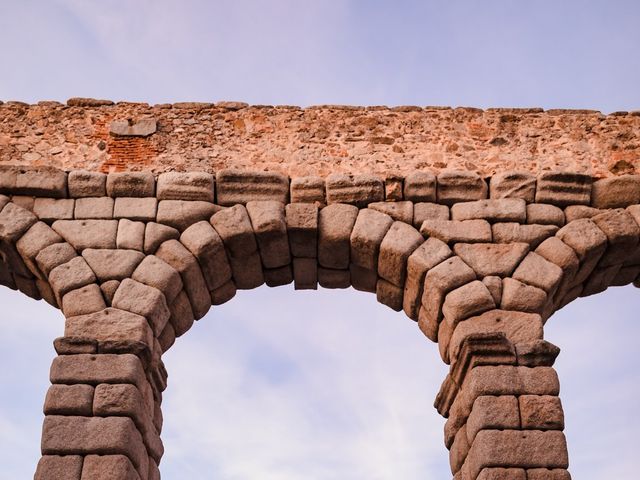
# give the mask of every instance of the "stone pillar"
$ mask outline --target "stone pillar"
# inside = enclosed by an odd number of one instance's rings
[[[447,420],[445,427],[445,444],[449,451],[451,469],[455,480],[569,480],[568,455],[564,433],[564,417],[560,400],[558,376],[552,366],[560,349],[541,339],[534,339],[541,330],[541,318],[537,315],[494,310],[460,323],[453,335],[448,336],[442,327],[438,341],[442,351],[449,351],[451,366],[450,371],[442,386],[435,403],[437,409]],[[478,330],[478,333],[463,334],[457,330]]]

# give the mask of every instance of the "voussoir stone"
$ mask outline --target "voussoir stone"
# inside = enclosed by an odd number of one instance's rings
[[[483,199],[487,198],[488,190],[487,184],[480,176],[475,173],[466,171],[443,171],[437,175],[437,202],[446,205],[452,205],[456,203]]]
[[[37,222],[31,226],[27,232],[17,241],[16,246],[26,265],[33,274],[40,278],[45,278],[38,267],[35,260],[40,251],[49,246],[64,241],[56,232],[43,222]]]
[[[378,273],[381,277],[399,287],[403,288],[406,278],[406,266],[408,257],[424,242],[424,239],[418,231],[410,225],[396,220],[391,226],[381,242],[377,268]]]
[[[172,239],[178,239],[180,236],[180,232],[176,229],[172,227],[153,222],[147,223],[145,228],[143,249],[144,253],[149,254],[155,253],[155,252],[160,245],[166,241]]]
[[[36,257],[36,262],[39,268],[45,276],[49,276],[50,272],[59,265],[66,263],[78,255],[75,250],[69,243],[64,242],[53,244],[41,250]]]
[[[542,256],[534,252],[530,252],[522,261],[513,273],[512,278],[533,286],[543,289],[548,295],[552,296],[563,278],[563,271],[561,267],[547,260]]]
[[[181,290],[175,298],[169,305],[169,307],[171,314],[169,321],[173,327],[175,336],[179,337],[188,331],[191,327],[195,319],[189,298],[187,294],[184,290]]]
[[[435,237],[447,243],[465,242],[466,243],[491,242],[492,236],[491,225],[485,220],[466,220],[462,221],[450,220],[428,220],[424,221],[419,231],[425,236]]]
[[[526,203],[523,199],[513,198],[481,200],[454,204],[451,208],[451,220],[464,220],[483,219],[492,222],[513,222],[524,223],[526,219]]]
[[[477,243],[473,244],[465,243],[456,243],[453,248],[455,253],[477,273],[479,277],[494,276],[505,277],[510,275],[530,250],[528,243],[507,243],[503,244],[487,243]]]
[[[211,297],[205,280],[197,260],[189,250],[177,240],[168,240],[160,246],[155,255],[177,270],[181,275],[185,291],[189,298],[195,318],[199,319],[203,317],[211,307]]]
[[[66,317],[89,314],[99,311],[107,307],[100,287],[96,283],[92,283],[83,287],[70,291],[63,296],[61,308]]]
[[[412,225],[413,223],[413,213],[414,207],[412,201],[388,201],[384,202],[374,202],[369,204],[368,208],[387,214],[394,220],[403,222]]]
[[[436,202],[436,178],[433,173],[424,171],[417,171],[409,174],[405,177],[403,191],[405,199],[414,202]]]
[[[592,177],[588,175],[584,174],[565,172],[545,172],[538,175],[535,199],[536,203],[549,203],[561,207],[565,207],[569,205],[589,205],[591,200]]]
[[[59,220],[53,223],[52,228],[63,238],[77,250],[81,251],[87,248],[106,249],[115,249],[118,224],[118,220]]]
[[[106,185],[107,195],[113,197],[153,197],[155,193],[155,179],[152,173],[148,172],[121,172],[119,173],[111,173],[107,175]]]
[[[528,203],[532,203],[535,197],[536,181],[536,177],[532,174],[528,172],[511,171],[494,174],[491,178],[489,184],[490,194],[490,198],[494,199],[513,198],[523,199]]]
[[[594,182],[592,188],[591,206],[601,209],[608,208],[622,208],[636,204],[640,204],[640,175],[624,175],[620,176],[601,179]]]
[[[318,284],[324,288],[331,289],[343,289],[347,288],[351,285],[350,276],[350,270],[337,269],[318,267]]]
[[[565,215],[566,223],[569,223],[575,220],[587,218],[591,218],[603,212],[603,210],[596,208],[584,205],[568,205],[564,210]]]
[[[582,261],[595,252],[602,251],[606,248],[607,241],[607,237],[597,226],[591,219],[579,219],[569,223],[558,231],[556,236],[575,251],[580,261]]]
[[[384,200],[384,185],[382,179],[376,176],[364,174],[354,175],[338,173],[336,174],[330,174],[325,180],[327,203],[330,204],[338,203],[354,205],[359,208],[364,207],[370,203],[375,202],[379,202]]]
[[[0,239],[10,243],[14,242],[24,234],[33,225],[38,221],[37,217],[31,212],[18,206],[13,203],[7,203],[0,213]]]
[[[254,253],[257,249],[257,245],[254,233],[248,213],[244,205],[234,205],[232,207],[219,211],[212,216],[210,220],[211,224],[222,239],[231,256],[237,258]]]
[[[405,313],[414,320],[418,320],[418,314],[421,303],[422,292],[424,285],[425,276],[428,271],[448,258],[453,254],[447,244],[438,239],[431,237],[419,246],[407,259],[407,276],[405,284],[403,300],[403,308]]]
[[[446,295],[442,308],[444,320],[454,327],[461,321],[489,310],[495,309],[496,306],[492,295],[484,283],[480,281],[475,280],[453,290]]]
[[[435,203],[422,202],[414,204],[413,226],[418,229],[419,229],[425,220],[450,220],[450,210],[448,206]]]
[[[289,179],[285,176],[281,174],[272,172],[242,171],[229,169],[224,169],[217,172],[216,176],[217,198],[217,203],[224,206],[232,206],[238,204],[245,204],[249,201],[268,200],[275,200],[286,204],[289,196]]]
[[[558,227],[554,225],[523,225],[513,222],[506,223],[496,223],[491,226],[494,243],[528,243],[532,249],[536,248],[541,242],[553,235],[558,231]]]
[[[151,348],[153,347],[153,333],[146,318],[138,314],[116,308],[107,307],[93,313],[76,316],[68,316],[65,322],[65,336],[74,337],[84,337],[94,339],[99,342],[114,341],[139,341]]]
[[[565,224],[565,215],[562,209],[554,205],[533,203],[534,204],[528,204],[526,208],[526,220],[527,224],[554,225],[561,227]]]
[[[158,205],[157,217],[156,218],[158,223],[168,225],[182,231],[197,222],[210,219],[212,215],[219,211],[220,207],[211,203],[203,201],[169,200],[161,200]]]
[[[49,282],[53,290],[60,299],[68,292],[97,281],[94,273],[82,257],[75,257],[67,262],[54,268],[49,275]]]
[[[112,303],[113,307],[140,315],[146,318],[151,326],[155,335],[159,335],[169,319],[170,314],[165,297],[160,290],[141,283],[132,279],[125,279],[121,283],[114,296]]]
[[[214,188],[215,180],[212,174],[204,172],[167,172],[159,175],[157,182],[157,198],[160,200],[181,200],[214,202]]]
[[[357,217],[352,231],[350,237],[350,262],[355,265],[377,272],[378,270],[378,257],[380,249],[380,245],[387,232],[393,223],[393,219],[388,215],[372,209],[367,208],[360,210]]]
[[[122,280],[131,276],[144,257],[142,253],[134,250],[114,249],[86,249],[82,252],[82,256],[90,267],[94,272],[99,282],[104,282],[110,280]]]
[[[286,204],[285,212],[288,235],[291,253],[293,257],[316,258],[317,254],[318,220],[318,208],[315,204],[299,203]]]
[[[624,209],[620,209],[610,210],[593,217],[592,220],[603,232],[607,236],[608,247],[600,262],[600,266],[604,267],[622,263],[633,252],[637,249],[640,241],[640,228],[630,213]]]
[[[132,221],[124,218],[119,220],[116,241],[116,247],[119,249],[126,249],[135,250],[142,252],[144,248],[144,237],[146,226],[144,222]]]
[[[228,258],[222,240],[219,235],[207,221],[201,221],[191,226],[184,231],[180,237],[180,241],[197,259],[201,267],[205,280],[210,291],[217,289],[229,281],[232,275]]]
[[[547,300],[547,295],[545,291],[541,289],[521,282],[512,278],[505,278],[503,281],[502,297],[500,305],[503,309],[523,312],[538,313],[542,313]]]
[[[246,207],[256,238],[263,264],[265,268],[271,269],[282,267],[291,263],[291,259],[284,206],[281,202],[273,201],[253,201],[247,202]]]
[[[310,258],[294,257],[292,264],[293,268],[294,286],[294,290],[316,290],[318,281],[318,271],[317,260],[314,258]]]
[[[350,238],[358,213],[358,208],[352,205],[336,203],[323,208],[319,211],[318,230],[318,258],[319,264],[323,267],[333,269],[347,269],[350,261]]]
[[[68,184],[69,196],[73,198],[94,197],[102,197],[106,195],[106,183],[107,175],[103,173],[83,170],[75,170],[68,173]]]

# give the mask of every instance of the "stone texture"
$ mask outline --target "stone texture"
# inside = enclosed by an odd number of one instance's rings
[[[455,474],[460,470],[468,454],[470,447],[466,431],[466,424],[458,432],[455,437],[455,439],[450,447],[449,457],[450,455],[450,465],[451,471]]]
[[[561,228],[565,223],[565,216],[563,210],[553,205],[547,204],[535,203],[527,205],[526,210],[526,220],[528,224],[555,225]]]
[[[437,179],[437,202],[446,205],[452,205],[456,203],[483,199],[487,198],[488,190],[486,182],[478,175],[472,172],[460,170],[460,171],[447,170],[438,174]]]
[[[86,249],[82,252],[82,256],[96,276],[99,282],[104,282],[110,280],[122,280],[131,276],[137,267],[144,258],[144,255],[140,252],[132,250],[92,249]]]
[[[410,225],[413,224],[413,213],[414,207],[412,202],[408,201],[387,201],[385,202],[375,202],[368,205],[368,208],[387,214],[394,220],[406,223]]]
[[[45,277],[38,267],[35,259],[40,252],[45,248],[51,245],[62,242],[62,238],[46,224],[42,222],[37,222],[31,226],[27,232],[16,242],[16,248],[26,265],[33,274],[39,278],[44,279]]]
[[[107,308],[100,288],[97,284],[93,283],[75,290],[70,291],[63,296],[61,305],[63,313],[67,318],[72,316],[88,314]]]
[[[246,255],[253,253],[257,250],[257,245],[251,222],[246,209],[243,205],[234,205],[234,206],[218,212],[211,217],[211,224],[222,239],[225,246],[231,257],[241,258]]]
[[[521,468],[507,468],[498,467],[494,468],[485,468],[481,471],[476,480],[527,480],[527,471]]]
[[[129,197],[120,197],[115,199],[113,215],[114,219],[127,219],[133,221],[142,221],[144,222],[155,221],[158,208],[158,200],[154,197],[145,198]]]
[[[226,283],[231,279],[231,269],[222,240],[218,234],[213,228],[209,222],[202,221],[195,224],[186,229],[180,237],[180,242],[197,258],[209,290],[212,291],[220,287]]]
[[[527,285],[517,280],[510,278],[503,279],[503,289],[501,303],[501,307],[507,310],[512,310],[524,312],[541,313],[547,300],[547,295],[544,290],[538,288],[533,286]]]
[[[170,315],[169,321],[173,327],[175,336],[179,337],[188,331],[191,327],[195,319],[189,298],[185,291],[181,290],[175,298],[169,305]]]
[[[603,212],[597,208],[581,205],[571,205],[566,207],[564,211],[565,215],[566,223],[572,222],[572,221],[585,218],[590,218]]]
[[[163,293],[168,304],[171,304],[183,287],[182,279],[178,271],[166,262],[155,255],[147,255],[140,263],[131,276],[133,280],[155,288]]]
[[[57,198],[63,198],[67,196],[67,174],[59,169],[46,166],[39,166],[37,167],[25,166],[0,165],[0,194],[5,193],[10,193],[14,195],[24,195]]]
[[[377,272],[351,264],[349,268],[352,287],[356,290],[372,293],[376,293],[379,278]]]
[[[85,286],[96,281],[94,273],[82,257],[75,257],[67,262],[54,268],[50,273],[48,278],[51,286],[57,297],[62,298],[68,292]]]
[[[253,171],[243,171],[228,169],[224,169],[217,172],[216,176],[217,196],[217,203],[224,206],[232,206],[236,204],[245,204],[249,201],[272,200],[287,203],[289,191],[289,179],[285,176],[277,173]]]
[[[516,223],[497,223],[491,226],[494,243],[512,243],[519,242],[529,244],[531,249],[535,249],[542,241],[552,236],[558,231],[558,227],[553,225],[523,225]]]
[[[567,470],[563,469],[534,468],[535,469],[527,469],[527,480],[571,480],[571,476]]]
[[[144,237],[146,226],[144,222],[131,221],[127,219],[119,219],[116,241],[116,247],[119,249],[126,249],[135,250],[141,253],[144,249]]]
[[[294,257],[317,258],[318,217],[318,210],[317,206],[311,204],[297,203],[286,204],[285,210],[286,222],[291,254]]]
[[[39,198],[36,198],[34,202],[33,213],[41,220],[47,222],[52,222],[56,220],[70,220],[74,218],[74,212],[75,200],[71,199]]]
[[[189,298],[195,318],[199,319],[203,317],[211,307],[211,297],[197,259],[177,240],[168,240],[161,245],[156,252],[156,256],[165,262],[179,272],[181,276],[185,291]]]
[[[52,228],[66,241],[72,245],[79,252],[87,248],[104,249],[115,249],[118,224],[117,220],[60,220],[53,223]]]
[[[212,304],[215,305],[220,305],[230,300],[235,296],[237,289],[235,283],[231,280],[222,286],[211,292]]]
[[[106,195],[106,174],[98,172],[83,170],[74,170],[68,173],[68,184],[69,196],[73,198],[96,197],[101,197]]]
[[[325,182],[323,178],[316,176],[309,176],[307,177],[299,177],[291,179],[290,192],[290,199],[291,203],[308,203],[312,204],[316,202],[323,205],[326,204],[325,189]]]
[[[251,289],[256,288],[265,282],[261,259],[257,251],[239,258],[234,257],[230,257],[230,262],[232,270],[233,282],[238,289]]]
[[[79,455],[45,455],[39,460],[34,478],[34,480],[79,480],[80,478],[83,462],[83,457]]]
[[[489,182],[490,198],[494,199],[513,198],[524,199],[528,204],[534,201],[536,186],[536,177],[531,173],[523,171],[508,171],[494,174]]]
[[[387,201],[403,201],[403,177],[398,175],[391,174],[386,176],[384,180],[384,196]]]
[[[538,203],[549,203],[561,207],[565,207],[569,205],[589,205],[591,200],[591,192],[592,180],[591,176],[583,174],[564,172],[545,172],[538,175],[535,202]]]
[[[327,203],[330,204],[338,203],[354,205],[359,208],[364,207],[370,203],[375,202],[379,202],[384,200],[384,185],[382,179],[373,175],[361,174],[354,175],[346,174],[332,174],[327,176],[325,182]]]
[[[547,260],[542,256],[531,251],[520,264],[513,274],[513,278],[527,284],[543,289],[550,297],[554,294],[556,289],[562,280],[563,274],[562,268]]]
[[[468,243],[491,242],[492,236],[491,225],[485,220],[468,220],[464,221],[446,220],[425,220],[421,226],[420,231],[425,237],[428,236],[439,238],[446,243],[452,243],[463,242]]]
[[[81,480],[101,480],[107,478],[112,478],[120,480],[141,480],[134,466],[126,455],[87,455],[84,460],[82,471],[82,476]]]
[[[202,201],[168,200],[159,201],[157,216],[157,222],[177,229],[181,232],[193,224],[205,220],[209,220],[214,214],[220,210],[220,207],[211,203]]]
[[[358,213],[358,208],[352,205],[342,204],[334,204],[321,209],[319,213],[318,228],[318,261],[321,267],[336,269],[347,269],[350,261],[350,238]]]
[[[582,283],[587,278],[606,249],[607,241],[607,237],[597,226],[591,219],[580,219],[569,223],[557,232],[556,236],[575,251],[581,264],[581,266],[574,279],[574,284]]]
[[[155,179],[152,173],[148,172],[121,172],[119,173],[111,173],[107,176],[106,185],[107,195],[113,197],[153,197],[155,193]]]
[[[148,286],[131,279],[125,279],[121,283],[113,299],[112,303],[113,307],[140,315],[146,318],[151,326],[155,335],[159,335],[166,324],[170,316],[165,297],[158,289]]]
[[[157,193],[156,195],[159,200],[181,200],[214,202],[214,189],[215,179],[212,174],[204,172],[167,172],[159,175],[157,182]]]
[[[93,313],[67,317],[65,324],[65,336],[90,338],[102,342],[111,342],[126,341],[141,342],[152,349],[153,344],[153,333],[145,317],[134,313],[116,308],[109,307]]]
[[[640,204],[640,175],[623,175],[614,177],[605,178],[595,181],[592,186],[591,203],[593,207],[601,209],[608,208],[621,208],[636,204]]]
[[[482,281],[488,289],[497,306],[499,305],[501,300],[502,294],[502,279],[497,276],[487,276],[483,278],[482,277]]]
[[[151,222],[146,224],[144,239],[144,254],[153,254],[162,243],[171,239],[178,239],[180,236],[180,232],[174,228],[157,223]]]
[[[114,203],[114,198],[104,196],[102,197],[93,197],[79,198],[75,200],[74,218],[78,220],[87,219],[113,219]]]
[[[564,430],[564,416],[562,406],[559,398],[555,396],[535,395],[523,395],[518,398],[522,424],[522,428],[526,429],[543,430]]]
[[[405,199],[414,202],[436,202],[436,177],[433,173],[424,171],[414,171],[405,176],[403,191]]]
[[[293,258],[293,268],[294,286],[295,290],[305,290],[307,289],[316,290],[318,280],[317,261],[312,258]]]
[[[496,306],[493,298],[490,292],[483,282],[475,280],[448,293],[443,304],[442,309],[444,320],[449,322],[453,328],[459,322],[473,316],[495,308]]]
[[[60,355],[53,360],[50,372],[50,381],[54,384],[85,384],[96,385],[102,383],[131,383],[141,388],[146,379],[140,359],[132,354],[102,354],[98,355],[86,354],[75,354],[73,355]]]
[[[65,243],[57,243],[44,248],[36,256],[36,262],[41,272],[48,277],[51,271],[55,268],[70,261],[72,259],[77,256],[77,254],[73,247],[69,243],[63,242]]]
[[[605,267],[622,263],[633,252],[638,248],[640,240],[640,227],[635,221],[632,215],[623,209],[615,209],[600,214],[593,217],[592,220],[607,237],[608,245],[606,250],[599,264],[601,267]]]
[[[94,386],[78,384],[77,385],[53,385],[49,387],[46,396],[43,411],[44,415],[67,415],[92,416],[92,407],[94,392]]]
[[[520,428],[520,415],[518,401],[517,397],[509,395],[503,396],[480,396],[475,401],[466,424],[466,433],[469,444],[473,444],[477,433],[483,430],[496,429],[503,430]]]
[[[263,272],[265,284],[270,287],[275,287],[279,286],[286,285],[293,282],[293,277],[292,266],[289,264],[281,267],[269,269],[264,269]]]
[[[318,284],[324,288],[331,289],[342,289],[347,288],[351,285],[350,280],[350,271],[348,270],[333,269],[329,268],[318,267]]]
[[[523,199],[513,198],[500,199],[482,200],[454,204],[451,208],[451,219],[459,221],[481,219],[491,222],[513,222],[524,223],[526,219],[526,204]]]
[[[381,242],[377,269],[379,276],[401,288],[403,287],[406,277],[406,266],[408,257],[422,244],[424,240],[421,234],[410,225],[402,222],[396,221],[391,226]]]
[[[13,243],[36,223],[38,219],[34,214],[12,203],[7,203],[0,213],[0,240],[7,242]]]
[[[412,320],[418,320],[418,315],[421,303],[425,277],[428,271],[448,258],[453,254],[450,248],[442,241],[432,237],[423,242],[407,259],[407,277],[404,290],[403,299],[403,310]]]
[[[384,279],[379,279],[376,284],[376,296],[378,302],[387,306],[396,311],[402,311],[403,292],[402,288]]]
[[[367,208],[360,210],[357,217],[352,231],[350,237],[350,262],[355,265],[376,272],[378,271],[378,258],[381,244],[393,222],[392,218],[388,215],[373,209]]]
[[[529,245],[525,243],[507,243],[503,244],[485,243],[478,243],[474,244],[464,243],[456,243],[453,249],[456,254],[477,273],[479,277],[494,276],[505,277],[510,276],[518,265],[529,251]]]
[[[246,207],[255,235],[264,267],[268,269],[272,269],[284,266],[291,263],[291,257],[285,217],[284,204],[276,201],[253,201],[247,202]]]
[[[435,203],[416,203],[414,207],[413,224],[415,228],[419,229],[425,220],[450,220],[450,212],[449,207]]]

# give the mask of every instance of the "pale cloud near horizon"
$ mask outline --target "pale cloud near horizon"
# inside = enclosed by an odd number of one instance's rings
[[[509,0],[443,2],[433,1],[278,0],[174,1],[0,0],[0,63],[0,99],[31,101],[82,96],[150,102],[238,100],[259,103],[308,105],[322,103],[572,107],[607,111],[640,109],[639,1],[619,0],[514,2]],[[214,309],[165,356],[170,378],[165,403],[163,478],[242,480],[255,479],[439,479],[450,477],[442,430],[444,422],[431,406],[446,371],[433,344],[424,338],[412,322],[374,302],[376,297],[355,292],[291,292],[289,287],[242,292],[229,304]],[[640,372],[635,365],[638,294],[631,286],[575,302],[550,319],[545,336],[563,349],[557,364],[565,407],[572,473],[576,479],[633,478],[638,469]],[[0,365],[0,480],[29,479],[39,456],[39,439],[53,338],[62,334],[62,315],[43,303],[0,288]]]

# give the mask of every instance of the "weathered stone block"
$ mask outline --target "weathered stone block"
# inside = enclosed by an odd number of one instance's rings
[[[602,213],[593,217],[592,220],[607,237],[608,246],[599,264],[601,267],[605,267],[621,263],[634,251],[638,248],[640,237],[640,227],[635,221],[632,215],[624,209],[617,209]]]
[[[52,228],[78,251],[81,251],[87,248],[106,249],[112,249],[116,248],[116,241],[118,222],[117,220],[59,220],[53,223]]]
[[[38,221],[37,217],[32,213],[12,203],[7,203],[0,213],[0,240],[3,240],[9,243],[12,243],[19,239],[33,225]]]
[[[78,255],[75,250],[70,244],[65,242],[66,243],[57,243],[46,247],[37,254],[36,259],[37,265],[44,275],[48,277],[51,271],[58,266],[68,262]]]
[[[547,260],[542,256],[531,251],[520,264],[513,274],[513,278],[522,282],[539,288],[545,291],[549,296],[553,296],[563,277],[563,272],[562,268]]]
[[[516,352],[519,365],[531,367],[546,366],[552,366],[560,352],[558,347],[547,341],[541,339],[529,342],[523,342],[516,344]]]
[[[424,171],[417,171],[407,175],[404,180],[404,199],[416,202],[436,202],[436,178],[433,173]]]
[[[93,197],[79,198],[75,200],[74,218],[78,220],[87,219],[113,219],[114,202],[114,198],[104,196],[102,197]]]
[[[157,222],[163,224],[168,225],[182,231],[197,222],[210,219],[212,215],[221,210],[221,207],[208,202],[200,201],[168,200],[159,201],[157,215]]]
[[[54,268],[49,275],[49,282],[56,295],[60,299],[68,292],[97,281],[94,273],[82,257],[76,257],[65,263]]]
[[[523,312],[540,313],[544,310],[545,305],[547,301],[547,295],[544,290],[533,286],[527,285],[519,281],[512,278],[505,278],[503,281],[503,289],[501,302],[500,304],[503,309]]]
[[[413,209],[414,211],[413,203],[409,201],[387,201],[385,202],[375,202],[368,205],[368,208],[389,215],[394,220],[403,222],[412,225],[413,223]]]
[[[263,264],[265,268],[270,269],[278,268],[287,265],[291,263],[291,258],[285,217],[284,204],[274,201],[252,201],[247,203],[246,207],[256,238]]]
[[[466,424],[457,433],[454,440],[450,446],[449,459],[450,457],[450,467],[453,474],[457,473],[461,468],[468,454],[470,447],[466,431]]]
[[[520,428],[520,414],[518,404],[518,398],[510,395],[503,396],[480,396],[475,401],[466,424],[466,432],[469,444],[473,443],[478,432],[482,430],[496,429],[503,430]]]
[[[518,199],[509,198],[505,199],[501,199],[481,200],[454,204],[451,208],[451,219],[461,221],[466,220],[483,219],[492,222],[513,222],[524,223],[526,219],[526,202],[522,199]]]
[[[358,213],[358,208],[352,205],[342,204],[334,204],[321,209],[319,213],[318,230],[318,259],[319,263],[322,267],[334,269],[347,269],[350,261],[350,238]]]
[[[552,236],[558,231],[558,227],[554,225],[523,225],[516,223],[497,223],[492,225],[493,242],[498,243],[512,243],[519,242],[529,244],[531,249],[535,249],[542,241]]]
[[[404,289],[382,278],[377,281],[376,288],[376,296],[378,302],[387,306],[396,311],[402,311],[403,290]]]
[[[456,203],[483,199],[487,198],[488,190],[487,184],[480,176],[475,173],[466,171],[450,171],[440,172],[437,177],[437,202],[443,204],[451,206]]]
[[[497,276],[487,276],[483,278],[482,277],[482,281],[488,289],[492,296],[496,305],[499,305],[501,300],[502,294],[502,279]]]
[[[231,269],[222,240],[218,234],[213,228],[209,222],[203,221],[195,224],[186,229],[182,234],[179,241],[196,257],[200,265],[205,280],[210,291],[217,289],[226,283],[231,279]]]
[[[533,468],[535,469],[527,469],[527,480],[571,480],[571,476],[567,470],[563,469]]]
[[[420,308],[425,276],[428,271],[451,256],[453,251],[442,241],[432,237],[428,239],[413,252],[407,259],[407,278],[405,284],[403,299],[403,308],[405,313],[413,320],[418,320],[418,314]]]
[[[27,232],[17,241],[16,248],[29,270],[37,277],[42,279],[46,278],[37,266],[35,259],[40,252],[45,248],[51,245],[62,242],[62,238],[53,230],[49,226],[42,222],[37,222],[31,226]]]
[[[293,257],[317,258],[318,217],[318,207],[312,204],[298,203],[286,204],[285,210],[288,235],[291,253]]]
[[[281,267],[269,269],[263,269],[264,280],[266,285],[270,287],[275,287],[279,286],[286,285],[293,282],[293,277],[292,266],[289,264]]]
[[[384,182],[384,191],[385,199],[389,202],[393,201],[394,202],[403,200],[403,177],[398,175],[390,174],[385,177]]]
[[[251,289],[256,288],[264,283],[264,276],[261,259],[257,251],[242,257],[230,257],[230,264],[231,264],[233,280],[235,285],[238,289]]]
[[[420,228],[425,220],[450,220],[450,212],[448,206],[435,203],[417,203],[414,205],[413,226],[418,229]]]
[[[526,218],[527,224],[554,225],[561,227],[565,224],[565,216],[563,210],[556,206],[547,204],[541,204],[536,203],[527,205],[526,210]]]
[[[181,290],[175,298],[169,305],[169,309],[171,314],[169,321],[173,327],[175,336],[179,337],[188,331],[193,324],[195,319],[189,298],[185,291]]]
[[[293,258],[293,268],[294,286],[295,290],[303,290],[307,289],[316,290],[318,281],[317,262],[316,258],[297,258]]]
[[[45,455],[39,460],[34,478],[34,480],[80,480],[83,463],[83,457],[79,455]]]
[[[68,184],[69,196],[73,198],[92,197],[101,197],[106,195],[106,183],[107,175],[103,173],[83,170],[74,170],[68,173]]]
[[[126,455],[87,455],[84,460],[82,470],[82,475],[81,480],[101,480],[107,478],[113,478],[119,480],[140,480],[141,478],[138,474],[134,466]]]
[[[524,199],[528,204],[534,201],[536,186],[536,177],[532,174],[527,172],[513,171],[495,173],[491,178],[489,186],[490,190],[490,198],[494,199],[511,198]]]
[[[333,269],[329,268],[318,267],[318,282],[323,288],[332,289],[342,289],[347,288],[351,285],[350,280],[350,271],[348,270]]]
[[[464,221],[446,220],[425,220],[421,226],[420,231],[425,237],[429,236],[438,238],[447,243],[465,242],[468,243],[491,242],[492,236],[491,225],[485,220],[468,220]]]
[[[66,317],[89,314],[107,308],[100,288],[97,284],[93,283],[86,286],[69,292],[62,297],[62,311]]]
[[[155,193],[155,179],[152,173],[148,172],[122,172],[120,173],[112,173],[108,174],[106,184],[107,195],[113,197],[153,197]]]
[[[403,288],[406,277],[406,266],[408,257],[425,241],[420,233],[410,225],[402,222],[396,221],[391,226],[381,243],[378,264],[378,274],[385,279],[397,286]]]
[[[564,211],[565,215],[566,223],[572,222],[572,221],[585,218],[590,218],[603,212],[603,210],[583,205],[571,205],[566,207]]]
[[[63,198],[67,196],[67,173],[52,167],[33,167],[2,165],[0,167],[0,193],[19,195],[25,195],[42,197]]]
[[[454,245],[454,252],[480,276],[478,277],[495,276],[503,277],[510,276],[516,267],[529,252],[529,245],[526,243],[508,243],[504,244],[484,243],[468,244],[470,243],[458,243]]]
[[[113,307],[137,314],[146,318],[151,326],[155,335],[159,335],[166,324],[170,316],[165,297],[158,289],[148,286],[131,279],[125,279],[121,283],[113,299],[112,303]]]
[[[133,250],[95,249],[86,249],[82,252],[82,256],[96,276],[99,282],[104,282],[110,280],[122,280],[131,276],[144,257],[143,253]]]
[[[85,384],[96,385],[102,383],[131,383],[141,388],[146,381],[144,371],[140,359],[132,354],[101,354],[97,355],[87,354],[76,354],[74,355],[62,355],[55,358],[52,364],[50,372],[50,380],[52,384]]]
[[[476,480],[527,480],[527,473],[524,469],[518,468],[508,468],[496,467],[494,468],[485,468],[481,471]]]
[[[291,179],[290,193],[291,203],[308,203],[312,204],[316,202],[323,205],[326,204],[325,191],[325,182],[323,178],[314,176],[310,176],[306,177],[298,177]]]
[[[564,415],[560,399],[556,396],[540,395],[523,395],[519,397],[519,404],[522,423],[522,428],[526,429],[543,430],[564,430]]]
[[[238,204],[245,204],[249,201],[272,200],[281,202],[286,204],[288,200],[289,188],[289,179],[284,175],[272,172],[246,171],[241,171],[228,169],[224,169],[217,172],[216,178],[217,192],[217,203],[224,206],[232,206]]]
[[[44,415],[67,415],[92,416],[92,407],[94,391],[94,386],[78,384],[77,385],[51,385],[48,390],[46,396],[43,411]]]
[[[150,348],[153,348],[153,333],[146,318],[140,315],[116,308],[109,307],[90,314],[67,317],[65,324],[65,336],[72,337],[84,337],[94,339],[100,342],[129,341],[142,342]]]
[[[171,239],[178,239],[180,236],[180,232],[174,228],[157,223],[151,222],[146,224],[144,240],[144,254],[153,254],[162,243]]]
[[[215,180],[212,174],[204,172],[167,172],[159,175],[157,182],[157,198],[160,200],[180,200],[214,202],[214,186]]]
[[[183,288],[182,279],[178,271],[171,266],[166,262],[154,255],[147,255],[140,263],[131,276],[132,279],[160,290],[164,295],[169,305]]]
[[[120,197],[115,199],[113,217],[116,219],[126,219],[134,221],[141,221],[146,222],[155,221],[158,208],[158,200],[154,197],[143,198],[135,197]]]
[[[379,202],[384,200],[384,185],[382,179],[372,175],[362,174],[358,175],[340,174],[330,174],[325,180],[327,204],[333,204],[337,203],[354,205],[361,208],[373,202]]]
[[[146,226],[143,222],[132,221],[127,219],[119,219],[116,241],[116,247],[119,249],[126,249],[135,250],[139,252],[142,252],[144,248],[144,237]]]
[[[212,304],[215,305],[220,305],[230,300],[235,296],[237,289],[235,284],[233,280],[231,280],[222,286],[211,292]]]
[[[34,202],[33,212],[41,221],[51,222],[57,220],[70,220],[74,218],[74,213],[75,199],[66,199],[44,198],[36,198]]]
[[[376,272],[350,263],[349,272],[350,270],[350,278],[352,287],[356,290],[372,293],[376,293],[377,285],[379,278]]]
[[[378,258],[381,244],[393,222],[390,216],[372,209],[360,209],[350,236],[350,263],[375,272],[378,272]]]
[[[591,197],[591,205],[596,208],[622,208],[636,204],[640,204],[640,175],[622,175],[615,177],[611,177],[598,180],[593,183]]]
[[[569,205],[589,205],[591,198],[592,177],[588,175],[575,173],[563,172],[545,172],[538,175],[535,202],[538,203],[549,203],[561,207],[565,207]]]
[[[495,308],[496,306],[492,296],[488,289],[481,281],[475,280],[453,290],[446,295],[442,308],[444,320],[450,323],[453,328],[461,321],[484,312]]]
[[[227,250],[231,257],[239,258],[254,253],[257,249],[257,245],[251,222],[245,207],[242,205],[234,205],[234,206],[220,211],[216,213],[211,217],[210,221],[216,232],[220,235]]]

